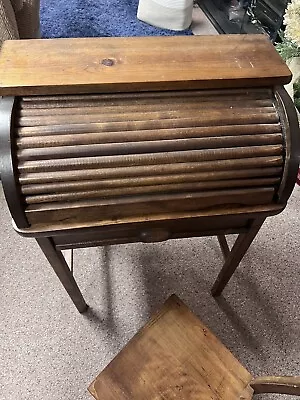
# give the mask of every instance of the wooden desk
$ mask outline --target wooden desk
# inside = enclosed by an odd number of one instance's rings
[[[79,311],[85,312],[87,305],[61,252],[65,249],[137,242],[151,242],[217,234],[225,259],[222,269],[212,289],[213,296],[220,295],[266,218],[283,210],[292,191],[298,170],[299,150],[298,120],[291,100],[281,86],[291,81],[291,73],[272,45],[264,35],[221,35],[209,37],[123,38],[95,38],[7,41],[0,51],[0,93],[3,97],[0,109],[0,157],[2,161],[1,180],[16,230],[23,236],[34,236]],[[230,253],[224,234],[240,234]]]

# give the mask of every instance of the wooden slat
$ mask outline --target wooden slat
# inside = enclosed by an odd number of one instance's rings
[[[60,102],[59,97],[56,103],[57,107],[53,108],[44,103],[44,108],[23,108],[21,107],[18,115],[22,117],[37,116],[67,115],[96,114],[112,114],[124,112],[124,107],[126,107],[126,112],[128,113],[141,112],[141,102],[130,102],[121,101],[120,104],[112,106],[101,105],[99,102],[95,102],[94,106],[83,106],[80,101],[76,104],[70,102],[70,105]],[[188,111],[196,109],[206,109],[210,108],[217,109],[223,109],[227,106],[234,110],[238,109],[242,110],[254,108],[264,109],[273,108],[272,100],[254,100],[252,101],[245,98],[245,101],[241,103],[241,101],[234,98],[227,99],[222,99],[222,102],[216,104],[216,100],[208,102],[203,99],[200,104],[198,97],[193,102],[186,99],[183,104],[181,97],[175,102],[170,102],[170,100],[155,102],[148,101],[148,104],[142,104],[144,105],[143,109],[148,112],[155,112],[165,110],[184,110]],[[67,107],[59,107],[63,104]],[[231,104],[226,104],[227,101]]]
[[[83,191],[71,192],[56,194],[42,194],[34,196],[26,196],[25,200],[27,204],[50,203],[55,202],[74,201],[87,199],[102,198],[121,196],[146,194],[171,193],[182,193],[188,191],[195,191],[216,189],[231,188],[265,187],[272,186],[280,183],[280,177],[275,178],[248,179],[238,180],[230,180],[202,182],[184,183],[165,184],[150,186],[152,185],[148,185],[125,187],[123,184],[121,187],[110,189],[106,189]]]
[[[122,167],[103,168],[86,170],[78,169],[80,170],[52,171],[44,173],[22,173],[19,178],[20,184],[33,184],[59,182],[90,180],[131,177],[143,176],[144,177],[153,174],[159,175],[198,172],[206,172],[202,175],[202,179],[205,179],[209,172],[214,173],[219,173],[223,170],[227,171],[233,168],[237,169],[236,173],[242,173],[237,170],[259,167],[266,167],[279,166],[283,164],[282,157],[275,156],[273,157],[261,157],[249,159],[225,160],[217,160],[205,162],[199,162],[191,163],[187,162],[175,164],[163,164]]]
[[[72,134],[76,133],[97,132],[124,131],[149,130],[152,129],[166,129],[191,127],[212,126],[255,124],[275,124],[279,122],[279,118],[275,113],[251,114],[228,115],[227,112],[217,118],[214,116],[206,115],[200,119],[195,116],[188,118],[153,120],[131,121],[81,123],[76,124],[54,125],[48,125],[28,127],[21,127],[17,130],[17,134],[21,136],[31,136],[34,134],[43,135],[60,134],[67,133]]]
[[[283,150],[283,145],[266,145],[264,146],[236,147],[237,148],[195,150],[167,152],[138,154],[90,157],[86,153],[86,156],[81,158],[69,158],[20,162],[18,167],[20,172],[48,172],[57,170],[62,171],[78,170],[96,168],[126,167],[131,166],[178,163],[193,162],[199,162],[217,160],[236,159],[252,157],[260,157],[281,155]]]
[[[215,207],[222,205],[243,205],[266,204],[272,202],[274,194],[274,188],[252,188],[250,189],[239,189],[233,190],[213,191],[202,193],[187,192],[183,194],[170,194],[137,196],[99,200],[90,199],[85,201],[48,203],[28,206],[26,210],[26,216],[30,224],[42,224],[46,222],[53,223],[58,222],[71,223],[84,220],[85,222],[98,220],[108,218],[135,217],[163,213],[167,210],[171,212],[196,211],[203,209]]]
[[[106,105],[113,105],[120,104],[119,101],[135,102],[140,103],[144,101],[149,102],[153,102],[156,98],[167,100],[170,102],[178,102],[178,99],[183,93],[187,101],[192,101],[194,97],[202,96],[209,101],[213,98],[217,97],[222,100],[239,100],[246,97],[252,100],[265,100],[270,98],[273,94],[272,89],[267,87],[259,88],[254,87],[246,88],[215,89],[203,90],[189,90],[184,92],[175,90],[169,91],[160,91],[121,93],[103,93],[99,94],[91,93],[87,94],[59,95],[26,96],[22,97],[20,104],[22,108],[39,107],[39,106],[49,102],[49,109],[53,103],[53,105],[58,104],[57,102],[66,104],[73,102],[78,105],[79,103],[87,106],[86,102],[93,106],[97,102],[101,101],[101,104]]]
[[[266,194],[268,196],[275,191],[273,188],[251,188],[249,189],[235,189],[223,191],[214,190],[203,193],[195,193],[191,192],[168,195],[170,194],[153,194],[145,196],[130,196],[122,198],[102,199],[90,199],[77,202],[68,202],[50,203],[38,205],[32,205],[27,208],[28,213],[48,211],[54,210],[55,211],[72,209],[75,210],[79,208],[89,209],[93,207],[110,206],[121,206],[138,204],[143,203],[147,204],[159,202],[174,201],[185,199],[196,200],[210,205],[209,201],[212,199],[218,204],[233,204],[235,197],[244,198],[249,201],[249,204],[253,204],[254,198],[259,192],[264,198]],[[224,203],[219,197],[221,196],[226,198],[230,201]],[[199,206],[202,208],[203,204]],[[231,200],[229,196],[232,196]]]
[[[21,117],[17,120],[18,126],[23,127],[37,126],[78,124],[103,123],[130,121],[145,121],[163,119],[171,120],[176,119],[183,119],[194,118],[195,111],[182,109],[174,110],[170,106],[169,110],[161,111],[148,111],[144,109],[140,109],[139,112],[129,112],[124,108],[123,113],[93,114],[52,115]],[[245,114],[245,109],[241,108],[235,109],[231,109],[230,107],[216,108],[206,108],[199,106],[196,113],[199,120],[208,115],[210,119],[215,119],[219,120],[224,115],[224,111],[229,112],[233,121],[235,117],[240,118],[241,115]],[[256,107],[247,109],[247,114],[249,117],[264,114],[270,117],[276,118],[276,113],[273,107]],[[264,115],[262,115],[262,124],[264,121]]]
[[[37,136],[39,135],[21,137],[16,141],[19,149],[47,147],[52,147],[76,145],[83,144],[112,143],[137,141],[158,140],[165,140],[200,137],[220,137],[225,136],[266,134],[277,133],[281,133],[281,127],[278,122],[277,124],[263,124],[216,126],[172,129],[150,130],[146,130],[115,132],[98,132],[70,134],[64,134],[44,136]]]
[[[130,97],[125,93],[121,93],[115,96],[112,92],[108,98],[106,94],[94,95],[81,95],[81,99],[79,96],[66,96],[62,95],[54,96],[44,96],[40,99],[38,96],[30,97],[22,97],[20,101],[20,110],[30,112],[48,109],[50,113],[54,113],[57,109],[84,108],[93,108],[100,106],[103,108],[115,108],[124,106],[131,107],[143,106],[144,107],[150,107],[158,103],[158,98],[161,105],[175,107],[182,103],[182,97],[184,92],[184,101],[192,107],[198,102],[200,96],[204,105],[210,105],[218,99],[221,107],[229,103],[241,105],[241,100],[247,104],[255,104],[261,106],[271,106],[270,101],[272,94],[268,88],[264,88],[263,92],[253,87],[251,92],[246,88],[236,93],[233,89],[228,93],[222,89],[217,91],[193,90],[186,91],[150,92],[130,93]],[[146,93],[150,93],[147,97],[142,95]]]
[[[152,90],[171,90],[239,87],[270,86],[286,84],[291,80],[291,73],[268,39],[265,35],[219,35],[217,36],[166,37],[120,38],[95,38],[7,41],[2,47],[0,57],[0,95],[26,95],[88,93]],[[111,66],[105,66],[106,59],[111,60]],[[44,53],[48,57],[40,57]]]
[[[274,145],[282,143],[282,136],[279,132],[278,134],[231,136],[224,137],[204,138],[196,138],[169,140],[157,140],[142,142],[124,142],[109,144],[97,144],[81,145],[58,147],[34,148],[26,149],[18,151],[18,159],[22,161],[29,160],[42,160],[81,157],[93,157],[111,155],[120,155],[150,153],[157,153],[166,152],[209,149],[223,149],[239,147],[251,146]]]
[[[93,190],[101,190],[109,188],[155,185],[169,184],[173,183],[200,182],[208,188],[223,184],[221,180],[225,180],[224,186],[229,179],[246,178],[245,181],[250,178],[267,177],[271,176],[276,177],[281,177],[282,167],[267,168],[243,169],[225,171],[218,171],[217,167],[213,172],[183,173],[178,173],[170,175],[165,175],[141,176],[138,175],[127,178],[130,174],[127,168],[114,172],[119,175],[120,179],[108,179],[103,170],[103,179],[99,176],[100,181],[94,180],[65,181],[63,182],[45,183],[45,181],[41,180],[42,183],[32,184],[28,184],[22,179],[22,193],[26,195],[53,193],[63,193],[76,191]],[[187,165],[185,171],[191,170]],[[158,166],[157,172],[161,172]],[[148,174],[152,172],[148,170]]]
[[[109,114],[87,114],[57,115],[30,117],[20,117],[17,121],[19,127],[36,127],[48,125],[77,124],[105,123],[131,121],[133,122],[138,121],[169,120],[194,118],[195,111],[191,110],[174,110],[170,109],[165,111],[152,111],[148,112],[144,110],[133,113],[125,112],[124,108],[123,113]],[[197,116],[200,120],[208,115],[210,119],[216,119],[219,121],[224,114],[225,111],[230,113],[230,116],[233,122],[236,116],[238,120],[246,111],[240,108],[233,110],[227,108],[217,109],[206,109],[199,107],[197,110]],[[248,118],[252,117],[257,118],[258,115],[263,114],[261,123],[264,123],[265,115],[267,120],[272,117],[276,120],[277,115],[273,107],[264,107],[260,108],[256,107],[256,108],[247,109],[247,114]]]

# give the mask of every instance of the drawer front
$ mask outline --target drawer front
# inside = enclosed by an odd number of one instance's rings
[[[170,239],[213,235],[222,234],[238,233],[246,231],[250,221],[249,217],[245,216],[221,216],[216,218],[206,217],[155,222],[137,223],[125,226],[114,226],[88,229],[66,235],[58,235],[53,237],[55,243],[58,249],[62,249],[82,247],[87,247],[138,242],[143,242],[148,243],[164,241]]]

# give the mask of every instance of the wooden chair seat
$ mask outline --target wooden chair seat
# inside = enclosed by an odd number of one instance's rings
[[[252,399],[254,392],[272,391],[280,386],[272,379],[261,379],[256,382],[251,375],[232,354],[214,335],[174,294],[169,298],[160,311],[148,322],[116,357],[100,374],[89,387],[90,393],[98,400],[169,400],[173,399],[190,400],[245,400]],[[289,378],[293,384],[293,394],[300,394],[300,386],[294,378]],[[271,381],[273,383],[272,390],[268,390]],[[287,392],[287,385],[280,385]]]

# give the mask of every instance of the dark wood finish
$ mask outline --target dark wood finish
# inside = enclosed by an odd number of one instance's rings
[[[30,185],[26,185],[22,187],[22,193],[27,195],[27,203],[29,203],[30,195],[45,196],[48,192],[50,196],[74,196],[78,189],[81,194],[88,193],[99,193],[94,191],[101,189],[105,195],[105,190],[116,190],[116,188],[127,190],[131,190],[132,187],[139,188],[141,191],[150,187],[154,184],[160,185],[156,187],[157,192],[166,185],[190,185],[193,181],[197,188],[206,189],[213,189],[229,187],[242,187],[259,186],[269,184],[273,185],[280,181],[279,175],[283,168],[268,168],[263,169],[251,169],[244,171],[236,171],[228,173],[225,172],[212,174],[206,173],[166,175],[158,177],[153,176],[132,178],[98,180],[90,180],[78,182],[69,182],[65,184],[61,182]],[[234,179],[228,180],[221,179],[227,176]]]
[[[98,229],[73,231],[71,235],[66,232],[62,234],[54,236],[53,239],[57,248],[66,249],[74,246],[79,247],[86,247],[110,244],[112,240],[122,243],[137,242],[149,242],[151,237],[155,237],[154,241],[163,241],[169,239],[177,239],[189,237],[210,236],[223,232],[230,233],[247,233],[247,222],[249,223],[251,219],[244,219],[236,215],[229,216],[219,216],[218,219],[210,217],[198,217],[181,219],[177,219],[166,221],[148,221],[121,225],[112,225],[104,227],[98,227]],[[159,235],[160,239],[158,240],[156,236],[156,232],[164,232],[164,235]]]
[[[260,114],[240,115],[235,115],[234,117],[226,114],[217,119],[209,116],[201,119],[194,115],[190,118],[174,119],[151,120],[141,121],[127,121],[103,123],[68,124],[67,126],[62,125],[54,125],[35,127],[22,127],[17,129],[18,134],[21,136],[33,136],[34,134],[38,134],[44,136],[70,133],[68,134],[99,132],[125,132],[134,130],[138,131],[143,130],[170,129],[177,128],[196,128],[199,126],[213,125],[221,127],[228,125],[259,124],[273,124],[274,126],[278,126],[278,116],[273,113]],[[73,140],[77,140],[75,136]]]
[[[174,294],[168,300],[163,307],[134,337],[107,367],[100,374],[89,387],[89,392],[98,400],[121,400],[186,399],[246,400],[251,399],[253,392],[249,384],[252,379],[251,375],[213,334]]]
[[[181,212],[198,211],[202,209],[221,206],[222,204],[239,205],[246,205],[267,204],[271,203],[274,196],[274,190],[272,187],[253,189],[214,191],[209,191],[205,193],[186,192],[182,194],[160,194],[141,196],[116,197],[101,200],[89,199],[73,202],[63,202],[45,203],[30,205],[25,209],[26,216],[31,225],[53,223],[74,223],[86,222],[111,218],[116,220],[120,219],[133,217],[138,218],[144,216],[168,212]]]
[[[2,47],[0,57],[0,95],[23,95],[68,94],[110,92],[133,92],[145,90],[171,90],[239,87],[281,85],[288,83],[291,78],[291,73],[284,62],[273,48],[267,37],[263,35],[222,35],[218,36],[120,38],[91,38],[24,41],[7,41]],[[107,66],[102,63],[103,59],[112,59],[112,66]],[[40,54],[47,54],[46,58]]]
[[[258,220],[253,220],[249,227],[249,231],[244,234],[239,234],[239,235],[230,252],[226,259],[224,264],[212,288],[211,292],[213,296],[219,296],[232,276],[248,249],[258,232],[264,221],[264,219],[256,219]]]
[[[53,182],[95,179],[119,178],[125,174],[132,177],[135,175],[140,176],[159,175],[157,171],[161,171],[162,175],[169,174],[197,172],[214,172],[214,164],[216,172],[230,171],[235,178],[239,177],[237,169],[243,169],[247,170],[251,168],[255,171],[255,167],[277,167],[283,165],[282,149],[281,145],[269,148],[240,149],[244,154],[240,154],[238,150],[225,152],[225,156],[227,155],[233,157],[227,160],[217,159],[217,155],[222,156],[224,152],[211,151],[203,152],[195,151],[191,151],[179,154],[173,154],[172,158],[167,153],[154,155],[153,156],[121,157],[108,158],[104,156],[97,158],[84,159],[79,162],[75,160],[48,161],[19,163],[19,171],[23,173],[20,177],[21,184],[29,184],[41,182]],[[251,158],[253,152],[255,157]],[[165,156],[168,160],[163,160]]]
[[[249,222],[254,219],[275,215],[281,212],[285,207],[280,204],[266,204],[268,205],[250,206],[223,206],[212,209],[205,209],[195,212],[180,212],[172,213],[168,212],[152,215],[133,218],[123,218],[118,220],[110,218],[104,219],[100,221],[93,221],[82,223],[77,222],[64,224],[64,229],[62,229],[61,223],[56,223],[38,224],[25,229],[19,229],[14,222],[14,229],[21,235],[25,237],[52,237],[68,235],[72,238],[81,232],[85,235],[90,233],[96,236],[101,231],[109,236],[110,229],[118,231],[123,228],[128,230],[128,236],[131,228],[141,230],[143,226],[151,228],[160,226],[164,228],[172,226],[172,232],[175,226],[179,228],[174,231],[180,231],[181,227],[185,227],[181,237],[190,232],[198,232],[197,237],[203,231],[205,236],[207,231],[211,235],[220,235],[222,228],[224,234],[234,233],[235,229],[237,234],[242,227],[246,233],[249,229]]]
[[[181,191],[188,193],[193,191],[204,190],[242,187],[246,188],[257,187],[266,187],[275,185],[280,183],[280,177],[275,177],[273,178],[249,179],[224,181],[208,182],[198,182],[186,183],[162,184],[158,186],[152,185],[131,186],[127,187],[123,184],[120,188],[105,189],[101,189],[101,196],[104,198],[111,198],[116,196],[141,195],[150,194],[154,192],[159,193],[169,193]],[[94,186],[94,190],[75,192],[70,192],[58,194],[45,194],[33,196],[26,196],[26,202],[28,205],[32,204],[74,201],[88,199],[99,198],[99,190]]]
[[[222,122],[221,126],[192,127],[174,128],[165,128],[159,131],[155,129],[140,130],[118,131],[111,131],[103,132],[96,126],[92,125],[86,126],[86,132],[81,132],[79,128],[75,126],[68,126],[64,133],[64,126],[49,127],[48,132],[30,129],[21,128],[16,130],[19,138],[17,142],[19,148],[24,149],[33,147],[56,147],[70,144],[70,137],[72,134],[72,145],[79,144],[116,143],[137,141],[151,141],[154,137],[160,140],[176,139],[194,137],[215,137],[245,135],[280,133],[281,128],[279,123],[271,124],[226,125]],[[68,132],[72,127],[74,132]],[[45,126],[40,129],[45,130]]]
[[[226,260],[229,255],[230,251],[225,235],[218,235],[217,237],[225,260]]]
[[[36,95],[33,96],[27,95],[22,98],[21,108],[44,108],[43,104],[48,100],[48,108],[55,107],[53,108],[69,107],[70,101],[73,102],[72,107],[77,106],[84,106],[93,105],[93,101],[103,101],[106,106],[112,106],[121,105],[118,101],[121,95],[129,101],[138,100],[138,104],[148,104],[149,92],[140,91],[138,92],[132,92],[128,93],[124,92],[109,93],[107,94],[103,93],[73,94],[74,95],[64,94],[59,97],[66,103],[57,103],[57,96],[55,95]],[[223,99],[232,101],[232,95],[235,95],[235,101],[239,101],[241,95],[243,98],[246,92],[248,96],[248,101],[257,100],[265,100],[266,95],[269,95],[272,91],[271,87],[256,88],[254,93],[252,88],[243,88],[232,88],[222,89],[225,96]],[[170,103],[178,103],[177,97],[183,93],[173,88],[167,91],[151,91],[151,98],[161,97],[163,96]],[[200,90],[194,89],[187,92],[186,99],[188,102],[193,101],[193,97],[203,94],[210,96],[214,96],[219,93],[219,89],[211,89],[207,90],[203,89]],[[185,88],[186,90],[191,88]]]
[[[26,228],[30,226],[24,212],[24,207],[23,196],[21,192],[18,177],[16,154],[16,145],[14,135],[14,114],[15,98],[11,97],[0,98],[1,115],[0,118],[0,149],[1,171],[1,179],[5,195],[10,212],[14,220],[20,228]]]
[[[278,133],[270,135],[246,135],[238,137],[198,138],[193,138],[185,139],[181,138],[173,140],[155,140],[143,142],[130,142],[124,143],[122,142],[110,144],[100,144],[102,143],[92,144],[70,145],[67,147],[50,147],[44,148],[40,147],[21,150],[18,153],[18,159],[23,160],[50,159],[64,158],[67,156],[68,158],[87,157],[85,156],[94,157],[112,155],[153,153],[167,151],[183,151],[209,149],[217,149],[227,147],[235,147],[258,146],[267,145],[265,146],[280,145],[282,142],[282,135]],[[282,147],[278,146],[279,151],[282,152]],[[217,150],[214,154],[218,155]],[[201,153],[198,154],[200,159]],[[267,148],[271,150],[271,146]],[[207,155],[209,156],[209,150]]]
[[[298,172],[300,156],[299,150],[300,148],[300,137],[299,120],[293,103],[290,97],[284,88],[278,88],[275,94],[275,96],[278,106],[278,111],[286,140],[286,161],[281,185],[278,191],[278,201],[284,204],[289,198],[293,190],[296,180]]]
[[[283,377],[269,376],[271,377],[260,377],[256,378],[251,381],[250,385],[253,389],[255,394],[268,393],[287,394],[289,395],[300,396],[300,376],[296,377],[287,376]]]
[[[177,98],[170,97],[168,103],[166,96],[160,104],[154,103],[141,96],[129,98],[122,94],[118,95],[123,101],[118,100],[112,101],[104,100],[99,96],[98,101],[102,100],[100,104],[94,105],[97,99],[90,100],[90,104],[86,99],[87,95],[80,100],[73,100],[70,95],[68,101],[64,100],[56,101],[54,96],[48,96],[44,101],[40,100],[35,102],[34,101],[28,102],[21,101],[20,109],[19,113],[20,117],[28,117],[32,116],[36,118],[39,116],[53,115],[53,109],[57,115],[62,116],[80,114],[84,111],[85,115],[104,114],[117,114],[121,112],[124,105],[124,99],[126,98],[127,105],[126,108],[128,113],[132,114],[141,112],[141,104],[147,109],[147,112],[155,112],[168,111],[171,103],[173,111],[186,111],[199,108],[196,94],[204,94],[199,91],[193,91],[193,96],[186,96],[186,101],[183,105],[180,100],[182,93],[177,91]],[[236,111],[246,106],[254,108],[261,107],[261,111],[265,110],[272,111],[273,107],[272,101],[267,99],[247,99],[246,104],[241,104],[237,97],[222,95],[223,102],[230,101],[230,106]],[[219,107],[223,108],[222,104],[217,104],[212,100],[208,98],[205,104],[205,109],[214,108],[216,111]],[[50,97],[54,100],[49,100]]]
[[[80,313],[86,311],[88,307],[79,289],[71,271],[63,255],[60,250],[56,249],[52,239],[50,238],[45,237],[41,238],[36,239],[38,243],[49,262],[74,304]]]
[[[110,123],[118,123],[132,121],[145,121],[145,125],[149,121],[164,120],[191,119],[191,123],[197,121],[193,116],[192,110],[175,110],[169,106],[169,109],[164,111],[161,110],[151,111],[126,112],[124,115],[120,109],[116,114],[110,113],[100,114],[102,113],[74,114],[78,111],[75,107],[73,114],[49,116],[50,115],[43,115],[24,117],[20,116],[17,122],[19,127],[35,127],[48,125],[83,124],[89,124],[97,123],[101,124]],[[246,119],[249,120],[261,119],[261,123],[273,122],[278,122],[278,118],[273,107],[253,108],[248,107]],[[204,122],[208,123],[217,119],[221,120],[222,116],[225,120],[225,124],[227,118],[222,115],[222,107],[214,109],[213,104],[210,108],[196,107],[197,117],[204,118]],[[240,122],[242,113],[246,109],[241,107],[238,109],[231,109],[230,122],[236,120]],[[83,108],[80,112],[84,112]]]

